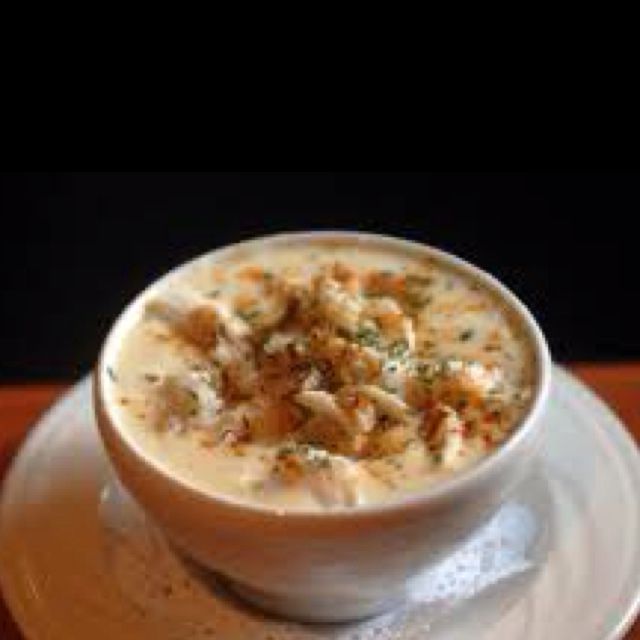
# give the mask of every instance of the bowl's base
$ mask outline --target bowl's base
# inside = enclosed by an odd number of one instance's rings
[[[267,613],[296,621],[318,623],[336,623],[353,622],[384,613],[398,606],[404,599],[399,595],[381,600],[363,599],[353,600],[338,596],[298,597],[291,595],[262,591],[225,577],[220,576],[221,581],[231,592],[250,604]]]

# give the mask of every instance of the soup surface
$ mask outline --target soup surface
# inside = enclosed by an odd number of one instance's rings
[[[323,510],[384,502],[421,489],[477,462],[507,439],[528,406],[532,386],[533,356],[528,338],[494,294],[460,272],[422,254],[380,241],[305,240],[245,245],[192,263],[153,287],[138,304],[115,361],[108,368],[111,398],[130,436],[158,462],[190,484],[228,498],[278,509]]]

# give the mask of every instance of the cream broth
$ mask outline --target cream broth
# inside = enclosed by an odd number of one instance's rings
[[[508,438],[528,406],[532,387],[533,357],[530,342],[496,295],[450,266],[385,245],[317,240],[233,251],[186,266],[150,291],[138,308],[139,316],[124,338],[117,358],[109,367],[111,397],[130,436],[154,459],[193,486],[228,498],[278,509],[328,509],[384,502],[424,488],[476,463]]]

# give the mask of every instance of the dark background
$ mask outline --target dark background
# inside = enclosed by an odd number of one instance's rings
[[[1,254],[0,377],[3,381],[75,378],[90,369],[106,331],[121,307],[146,283],[178,263],[214,247],[259,234],[284,230],[319,228],[347,228],[384,232],[427,242],[454,252],[491,272],[513,289],[534,312],[546,333],[555,357],[560,360],[640,358],[640,318],[637,314],[639,236],[634,222],[640,211],[640,177],[636,174],[434,174],[430,173],[106,174],[5,174],[0,177]]]

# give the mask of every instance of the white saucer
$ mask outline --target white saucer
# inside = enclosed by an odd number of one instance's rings
[[[442,565],[416,582],[406,605],[397,611],[354,626],[305,626],[268,618],[231,598],[210,575],[177,557],[132,501],[114,483],[93,422],[89,380],[81,381],[40,420],[15,462],[5,484],[0,513],[0,581],[7,602],[29,640],[89,639],[96,640],[296,640],[416,640],[426,637],[448,639],[489,637],[500,640],[605,639],[622,637],[640,607],[640,459],[637,448],[617,418],[570,375],[557,368],[548,416],[548,437],[538,473],[480,534]]]

